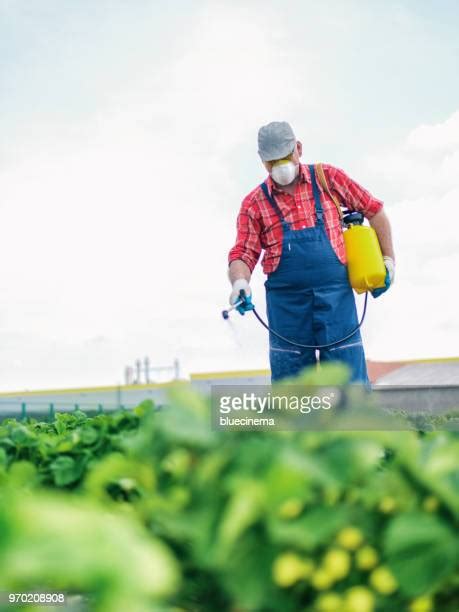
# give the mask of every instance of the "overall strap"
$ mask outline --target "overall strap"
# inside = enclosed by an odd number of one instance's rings
[[[320,194],[317,183],[315,173],[314,165],[310,163],[309,167],[314,197],[316,214],[317,218],[317,225],[323,225],[323,211],[320,200]]]
[[[269,192],[268,185],[264,182],[260,185],[265,196],[279,217],[283,226],[289,227],[289,223],[285,219],[283,214],[273,196]]]
[[[334,196],[329,187],[325,176],[322,163],[315,164],[316,173],[318,177],[320,183],[323,188],[328,194],[334,203],[341,221],[342,222],[343,217],[343,213],[338,199]]]

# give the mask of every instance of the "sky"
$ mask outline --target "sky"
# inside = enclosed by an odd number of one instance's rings
[[[158,3],[150,0],[122,1],[0,0],[0,391],[116,384],[124,382],[124,367],[147,355],[155,366],[169,365],[178,357],[182,373],[268,368],[268,337],[254,317],[235,315],[225,323],[220,314],[228,302],[227,255],[235,239],[236,217],[243,197],[266,176],[256,151],[258,127],[276,119],[289,121],[303,145],[303,163],[326,162],[337,166],[383,201],[393,229],[397,266],[394,286],[383,296],[370,302],[362,333],[368,359],[389,360],[459,356],[456,277],[459,266],[459,82],[457,78],[459,7],[455,1],[290,1],[287,5],[269,0]],[[252,279],[254,304],[265,314],[264,275],[258,265]]]

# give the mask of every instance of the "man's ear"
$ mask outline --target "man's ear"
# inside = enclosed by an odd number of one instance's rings
[[[298,156],[301,157],[302,155],[302,143],[299,141],[297,141],[297,146]]]

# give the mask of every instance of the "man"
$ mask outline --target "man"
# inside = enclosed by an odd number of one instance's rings
[[[269,175],[265,181],[249,193],[243,200],[237,220],[237,240],[229,255],[229,278],[232,285],[230,304],[236,304],[243,289],[250,300],[237,307],[241,315],[250,308],[251,289],[249,284],[252,272],[264,248],[262,267],[267,276],[265,284],[269,327],[283,338],[270,333],[270,363],[273,382],[296,374],[306,367],[316,363],[316,349],[299,346],[331,345],[320,349],[320,361],[342,361],[350,367],[351,381],[369,385],[363,346],[359,329],[345,340],[358,324],[354,295],[348,280],[343,234],[339,212],[330,194],[335,195],[348,210],[362,212],[378,236],[387,272],[385,287],[372,292],[375,298],[387,290],[394,280],[395,261],[389,221],[383,209],[383,203],[339,169],[326,163],[322,165],[328,189],[322,188],[314,166],[301,164],[302,144],[297,141],[290,125],[285,122],[272,122],[258,130],[258,153]]]

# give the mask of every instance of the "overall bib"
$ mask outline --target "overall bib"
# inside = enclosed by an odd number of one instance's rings
[[[324,224],[324,217],[313,164],[309,166],[314,198],[316,217],[316,226],[294,231],[285,219],[277,203],[269,193],[266,183],[262,183],[263,192],[280,218],[283,230],[282,252],[279,264],[275,271],[269,274],[265,283],[267,311],[269,327],[289,340],[303,344],[316,345],[336,342],[350,333],[358,324],[358,320],[353,291],[349,283],[346,265],[340,262],[328,238]],[[272,382],[298,374],[304,368],[316,363],[316,349],[305,349],[288,344],[269,333],[271,376]],[[349,339],[325,349],[320,349],[320,361],[342,361],[351,369],[351,381],[369,385],[365,359],[360,330],[357,330]]]

